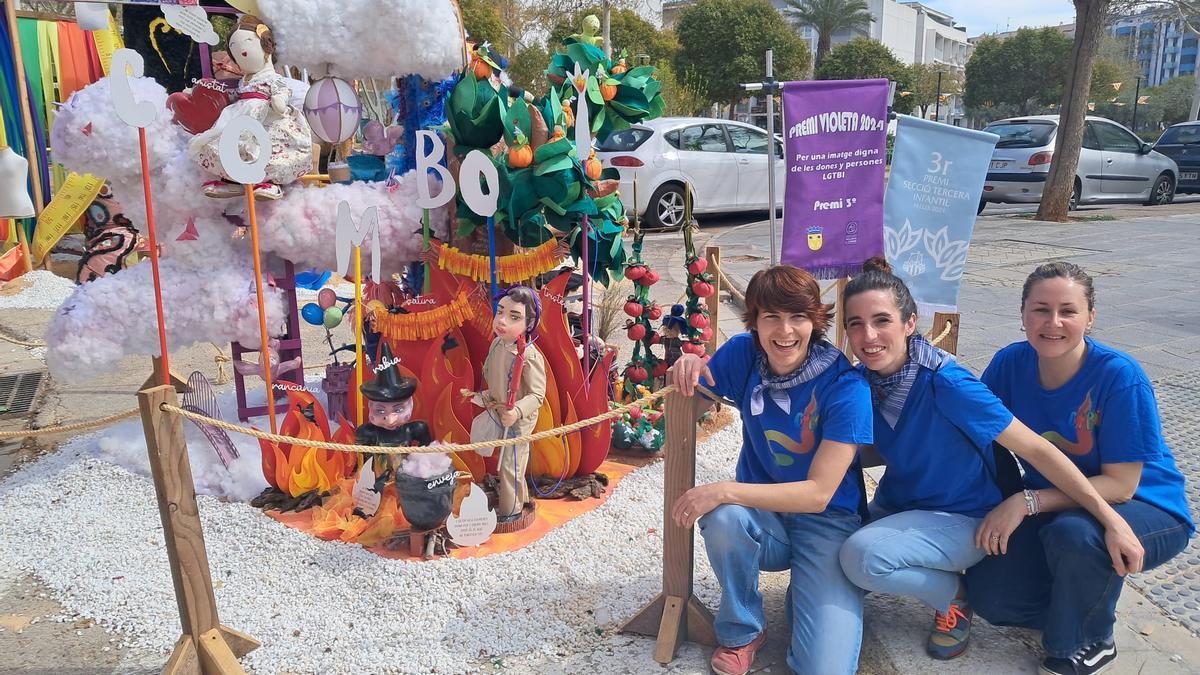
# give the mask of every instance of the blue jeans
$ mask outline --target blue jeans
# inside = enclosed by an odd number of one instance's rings
[[[792,629],[787,663],[794,672],[829,674],[856,672],[862,634],[862,592],[847,580],[837,564],[837,554],[846,538],[861,525],[857,514],[809,514],[777,513],[724,503],[698,520],[707,553],[723,592],[714,627],[720,645],[734,647],[748,644],[764,630],[765,620],[759,586],[760,571],[791,571],[786,609]]]
[[[885,516],[866,525],[847,540],[840,554],[841,567],[850,580],[863,589],[915,597],[941,612],[946,612],[959,589],[960,573],[984,558],[984,551],[974,545],[974,534],[981,519],[947,512],[911,510]],[[872,513],[877,513],[873,504]]]
[[[1027,517],[1010,537],[1006,555],[989,556],[966,573],[969,602],[978,614],[993,624],[1019,626],[1043,630],[1043,646],[1050,657],[1068,657],[1080,648],[1113,637],[1115,610],[1124,580],[1116,574],[1104,541],[1104,528],[1084,509]],[[1113,506],[1136,533],[1145,551],[1144,569],[1149,570],[1171,559],[1186,547],[1189,537],[1187,525],[1155,506],[1136,500]]]

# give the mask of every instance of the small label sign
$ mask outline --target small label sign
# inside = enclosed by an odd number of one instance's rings
[[[470,547],[477,546],[487,541],[496,528],[497,522],[495,511],[489,509],[487,496],[477,484],[472,483],[470,492],[462,502],[459,514],[456,518],[453,514],[446,520],[446,527],[452,542],[461,547]]]
[[[378,510],[382,495],[374,490],[376,479],[373,467],[374,459],[370,459],[361,469],[357,480],[353,488],[352,495],[355,506],[363,512],[366,517],[372,517]]]

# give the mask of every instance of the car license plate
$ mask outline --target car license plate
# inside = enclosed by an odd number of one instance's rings
[[[1000,169],[1007,168],[1010,162],[1007,161],[990,161],[990,169]]]
[[[1181,172],[1180,176],[1181,180],[1189,180],[1194,181],[1198,179],[1198,172]]]

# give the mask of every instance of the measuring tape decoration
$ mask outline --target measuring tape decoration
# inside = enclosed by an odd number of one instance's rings
[[[70,230],[96,198],[104,184],[104,179],[88,174],[82,175],[72,172],[38,218],[31,247],[31,256],[36,262],[44,259],[63,236]]]

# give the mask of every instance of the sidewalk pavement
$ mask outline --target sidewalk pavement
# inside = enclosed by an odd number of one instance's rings
[[[1155,383],[1166,439],[1189,482],[1188,494],[1195,514],[1200,511],[1200,371],[1195,370],[1200,347],[1200,270],[1195,262],[1200,256],[1200,203],[1151,208],[1132,207],[1079,212],[1089,221],[1060,224],[1009,216],[985,216],[978,218],[959,300],[961,323],[958,347],[959,362],[979,374],[996,350],[1021,338],[1019,315],[1021,286],[1028,273],[1041,262],[1063,259],[1078,263],[1095,278],[1097,313],[1093,336],[1136,357]],[[1166,566],[1128,580],[1118,608],[1117,644],[1120,656],[1110,673],[1200,673],[1200,545],[1194,540],[1187,550]],[[1041,652],[1038,632],[993,627],[977,617],[969,654],[952,662],[935,662],[923,654],[923,639],[932,623],[932,612],[917,602],[876,594],[868,595],[861,672],[900,673],[1035,672]],[[721,248],[722,268],[740,294],[752,275],[769,263],[769,232],[766,220],[724,231],[707,243]],[[787,637],[779,631],[770,635],[766,653],[782,669]],[[744,330],[727,303],[719,322],[726,336]],[[920,326],[928,331],[928,318]]]

